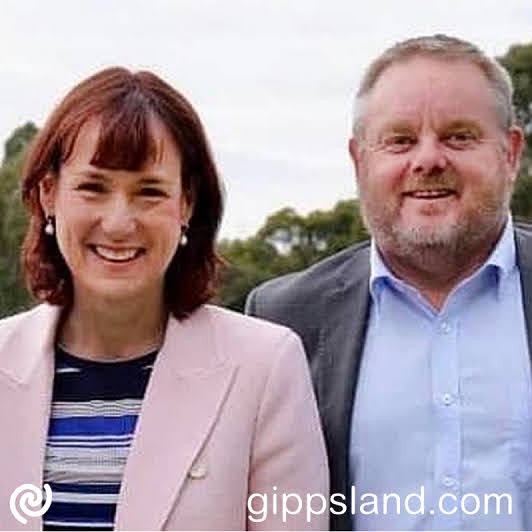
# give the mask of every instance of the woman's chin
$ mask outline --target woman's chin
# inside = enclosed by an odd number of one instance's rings
[[[109,278],[95,279],[93,278],[90,284],[74,288],[75,298],[86,297],[90,299],[98,299],[110,303],[121,304],[121,305],[136,301],[153,301],[155,294],[163,289],[155,289],[153,284],[139,282],[139,279],[125,278]]]

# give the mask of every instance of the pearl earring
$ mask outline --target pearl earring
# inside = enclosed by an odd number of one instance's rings
[[[52,236],[55,234],[54,220],[54,216],[47,216],[46,219],[46,224],[44,228],[45,235]]]
[[[179,242],[179,245],[183,247],[187,245],[188,243],[188,238],[187,233],[186,235],[188,229],[188,225],[182,225],[181,228],[181,234]]]

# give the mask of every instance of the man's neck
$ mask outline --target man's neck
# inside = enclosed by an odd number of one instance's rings
[[[429,248],[421,249],[415,257],[409,256],[398,256],[389,250],[378,249],[383,261],[391,272],[398,278],[418,290],[423,297],[436,309],[440,310],[454,288],[463,280],[469,277],[484,264],[497,244],[504,229],[504,226],[496,236],[474,250],[470,249],[468,254],[458,254],[450,252],[442,248],[438,249]]]

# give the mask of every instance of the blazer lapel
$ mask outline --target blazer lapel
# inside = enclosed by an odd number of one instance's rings
[[[532,363],[532,235],[517,227],[515,231],[516,241],[516,249],[517,261],[519,268],[521,280],[523,303],[527,335],[529,354]]]
[[[11,515],[8,505],[13,490],[23,484],[31,484],[41,490],[43,483],[43,469],[45,446],[48,431],[54,366],[53,349],[55,330],[60,311],[58,307],[43,305],[27,313],[26,318],[17,317],[14,327],[0,338],[0,392],[2,400],[0,406],[0,425],[3,429],[2,434],[2,453],[0,453],[0,468],[3,480],[0,484],[0,498],[5,506],[0,513],[0,529],[41,530],[41,518],[24,516],[29,522],[25,526]]]
[[[189,471],[211,431],[230,388],[236,368],[227,361],[218,351],[214,328],[210,320],[208,309],[202,308],[181,323],[170,317],[164,344],[157,358],[144,400],[133,445],[130,452],[123,477],[115,524],[116,530],[158,530],[162,528],[177,498]]]
[[[321,372],[318,386],[319,406],[325,434],[328,443],[329,461],[331,472],[331,493],[345,493],[349,498],[348,481],[348,464],[351,418],[360,361],[363,349],[369,313],[369,279],[370,273],[369,246],[358,251],[341,278],[341,282],[325,299],[325,321],[320,332],[320,343],[323,347]],[[350,516],[346,514],[337,516],[331,514],[331,528],[343,530],[351,528]]]

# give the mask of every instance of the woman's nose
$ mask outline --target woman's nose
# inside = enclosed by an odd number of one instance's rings
[[[117,240],[124,239],[136,231],[137,220],[135,208],[125,196],[121,195],[116,195],[107,204],[101,218],[101,225],[104,232],[108,237]]]

